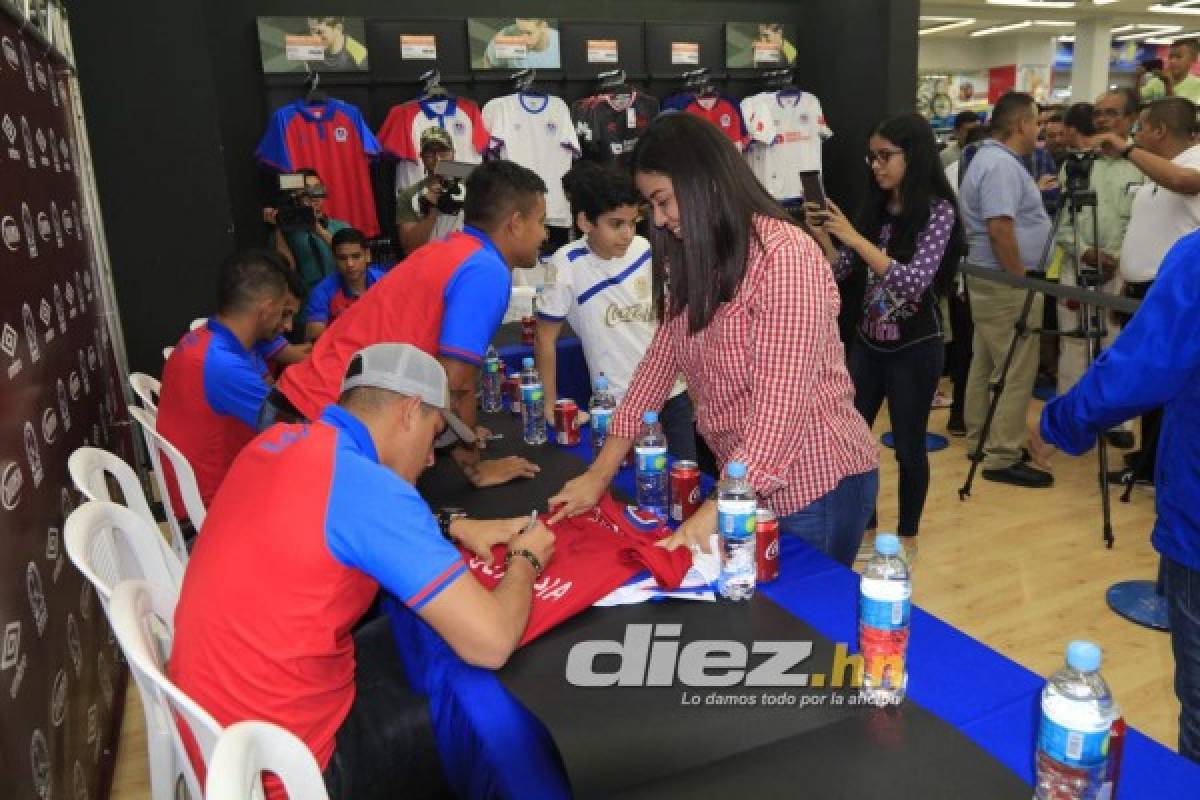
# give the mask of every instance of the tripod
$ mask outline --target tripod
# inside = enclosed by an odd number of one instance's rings
[[[1074,247],[1071,258],[1080,287],[1097,291],[1099,286],[1098,272],[1084,271],[1080,261],[1080,233],[1078,223],[1079,214],[1085,208],[1092,208],[1092,241],[1099,254],[1099,233],[1096,192],[1089,188],[1089,169],[1067,163],[1068,184],[1059,199],[1049,235],[1044,245],[1038,268],[1044,273],[1049,262],[1062,220],[1069,211],[1074,237]],[[1041,328],[1030,328],[1027,320],[1038,290],[1027,287],[1024,302],[1015,324],[1013,335],[997,378],[989,386],[991,393],[989,406],[975,449],[969,456],[971,464],[965,483],[958,492],[961,502],[969,498],[976,473],[984,459],[984,452],[997,409],[1018,344],[1024,336],[1043,333]],[[1107,335],[1104,309],[1081,300],[1079,309],[1080,323],[1078,330],[1055,332],[1057,336],[1084,339],[1087,344],[1087,365],[1091,364],[1099,354],[1103,338]],[[1101,436],[1098,445],[1099,473],[1098,477],[1103,511],[1103,538],[1108,549],[1114,545],[1109,491],[1107,443]]]

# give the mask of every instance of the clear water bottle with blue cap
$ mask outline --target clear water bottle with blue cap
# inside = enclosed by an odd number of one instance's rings
[[[876,537],[874,554],[865,566],[860,583],[859,634],[860,652],[864,661],[862,695],[867,702],[877,705],[899,704],[905,698],[907,683],[906,657],[910,631],[912,586],[909,568],[903,558],[899,538],[893,533],[881,533]]]
[[[481,407],[483,411],[494,413],[502,410],[503,367],[497,351],[494,345],[489,345],[484,358],[481,386]]]
[[[668,465],[666,440],[656,411],[645,411],[643,417],[643,425],[634,445],[635,453],[636,488],[637,502],[640,509],[654,514],[665,521],[667,517],[668,507]]]
[[[1104,787],[1108,765],[1110,734],[1113,723],[1120,715],[1106,683],[1099,673],[1102,657],[1100,647],[1089,641],[1071,641],[1067,648],[1065,665],[1050,677],[1041,695],[1041,720],[1039,728],[1036,762],[1036,799],[1041,800],[1106,800]]]
[[[547,442],[546,423],[544,415],[544,395],[543,386],[532,357],[525,357],[522,362],[523,368],[520,375],[521,409],[524,442],[533,445],[539,445]]]
[[[606,440],[612,416],[616,407],[616,402],[610,390],[608,378],[601,372],[594,382],[594,390],[589,405],[593,459],[600,452]]]
[[[721,552],[721,570],[718,582],[718,590],[722,597],[735,601],[748,600],[753,596],[756,584],[756,548],[757,500],[748,479],[747,464],[735,461],[726,465],[725,478],[719,483],[717,495],[718,529]]]

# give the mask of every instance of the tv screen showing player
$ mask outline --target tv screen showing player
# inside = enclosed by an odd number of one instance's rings
[[[471,18],[467,20],[471,67],[476,70],[501,69],[561,69],[559,25],[558,19],[530,18]]]
[[[783,68],[792,65],[796,58],[795,42],[798,34],[798,26],[779,23],[752,23],[731,22],[726,24],[726,68],[769,69],[773,67]]]
[[[366,72],[369,68],[364,19],[360,17],[326,16],[303,17],[259,17],[257,21],[263,72],[269,74],[303,72]]]

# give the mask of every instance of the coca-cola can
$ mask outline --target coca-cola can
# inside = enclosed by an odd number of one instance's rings
[[[697,462],[684,460],[675,462],[671,469],[670,476],[670,516],[673,521],[681,523],[687,520],[696,510],[700,504],[700,474]]]
[[[556,401],[554,411],[554,422],[557,444],[564,446],[573,446],[580,444],[580,433],[578,425],[578,407],[575,401],[569,398],[561,398]]]
[[[526,315],[521,318],[521,335],[522,344],[527,345],[532,345],[535,343],[536,323],[535,317],[531,315]]]
[[[521,415],[522,399],[519,375],[512,372],[504,382],[504,393],[509,399],[510,410],[513,415]]]
[[[757,583],[767,583],[778,577],[780,569],[779,554],[779,524],[775,513],[766,509],[758,509],[756,513],[756,575]]]

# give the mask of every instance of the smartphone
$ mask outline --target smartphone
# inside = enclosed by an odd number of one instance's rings
[[[828,204],[821,179],[821,172],[813,169],[799,172],[802,185],[805,204],[812,203],[817,205],[823,210],[828,210]]]

